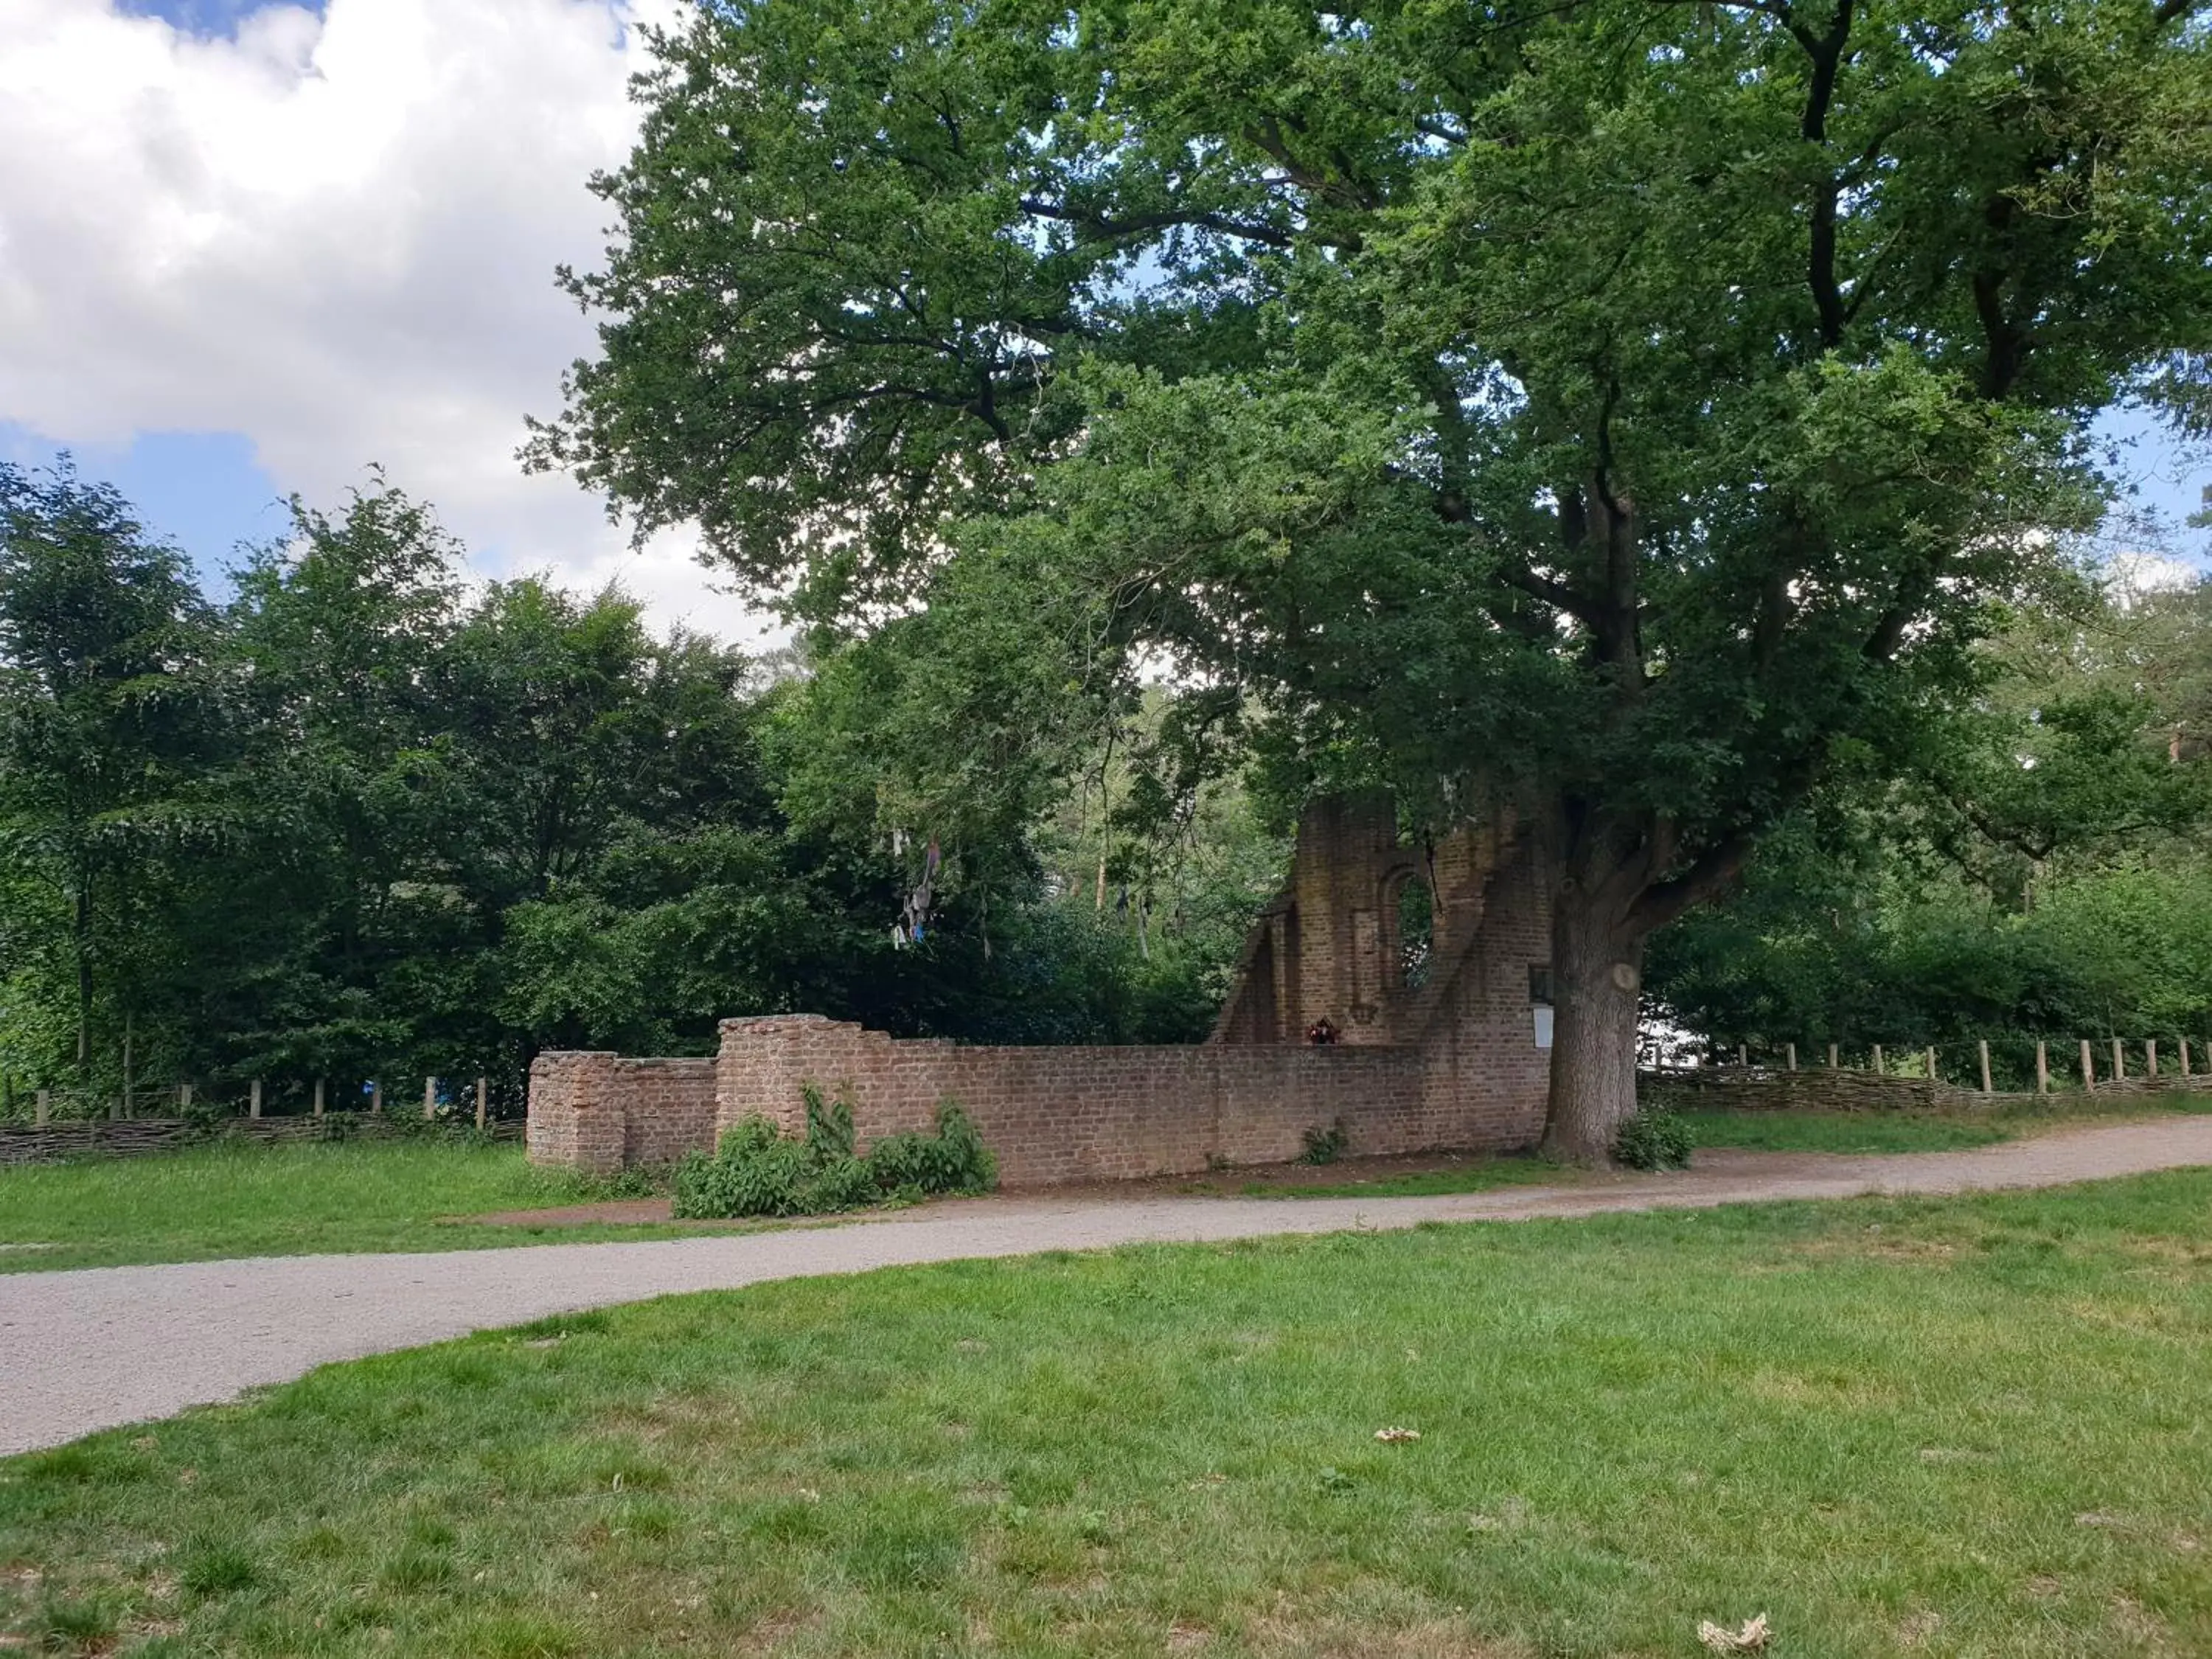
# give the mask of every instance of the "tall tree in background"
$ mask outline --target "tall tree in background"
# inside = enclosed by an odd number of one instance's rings
[[[198,930],[216,947],[204,957],[194,1017],[227,1063],[281,1075],[345,1074],[410,1044],[411,1020],[379,987],[451,920],[440,891],[422,878],[447,841],[436,798],[422,786],[427,756],[440,723],[433,683],[459,621],[459,549],[428,507],[374,477],[335,514],[294,501],[290,532],[278,543],[247,550],[228,612],[228,650],[241,667],[241,760],[227,791],[240,805],[240,858],[201,896]]]
[[[221,840],[223,814],[197,784],[218,761],[225,736],[219,681],[210,663],[216,631],[179,552],[147,534],[112,487],[82,481],[66,467],[36,477],[0,463],[0,846],[25,894],[51,893],[65,915],[67,969],[74,988],[75,1065],[80,1081],[91,1075],[96,1047],[127,1030],[150,977],[160,975],[166,941],[151,897],[187,848]],[[55,934],[7,941],[34,956]]]
[[[2203,425],[2212,405],[2212,40],[2188,0],[1905,9],[1859,0],[1516,5],[1104,0],[1097,5],[740,0],[658,39],[636,153],[598,186],[621,216],[605,270],[568,278],[602,332],[529,454],[609,489],[644,529],[696,519],[718,558],[808,615],[866,630],[921,603],[1030,642],[1049,665],[1024,684],[1091,685],[1151,653],[1224,710],[1220,726],[1318,780],[1386,780],[1415,815],[1449,818],[1502,795],[1517,804],[1553,872],[1553,1149],[1600,1158],[1634,1100],[1634,1040],[1645,939],[1732,884],[1757,842],[1839,763],[1895,770],[1974,684],[1969,651],[1995,600],[2032,590],[2051,533],[2087,526],[2102,505],[2085,437],[2098,410],[2132,396]]]
[[[843,668],[820,684],[686,631],[660,636],[619,591],[576,596],[530,576],[465,590],[461,552],[428,507],[378,477],[330,513],[295,502],[290,534],[246,557],[227,605],[208,606],[179,556],[147,535],[114,492],[61,473],[0,480],[0,1099],[75,1083],[111,1100],[127,1032],[138,1074],[232,1097],[260,1078],[276,1103],[304,1106],[318,1078],[349,1093],[366,1078],[492,1076],[508,1097],[544,1046],[705,1053],[723,1016],[808,1008],[907,1034],[1096,1042],[1190,1033],[1208,1012],[1203,981],[1227,950],[1216,929],[1196,955],[1149,963],[1139,939],[1048,897],[1040,858],[1024,847],[951,900],[922,948],[894,949],[888,929],[905,893],[900,860],[849,796],[875,790],[845,742],[855,700],[870,688]]]
[[[2116,1036],[2202,1042],[2212,1024],[2212,750],[2203,739],[2212,655],[2212,583],[2144,592],[2084,584],[2070,601],[2013,615],[1978,653],[1993,672],[1972,712],[1949,727],[1904,778],[1838,772],[1759,849],[1741,893],[1671,927],[1655,939],[1650,987],[1669,1018],[1723,1047],[1888,1043],[1895,1049],[2014,1036],[1997,1044],[1997,1063],[2024,1084],[2034,1037]]]

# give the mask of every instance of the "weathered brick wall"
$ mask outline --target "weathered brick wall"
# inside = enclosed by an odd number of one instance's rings
[[[605,1052],[557,1051],[540,1054],[532,1066],[526,1143],[531,1163],[572,1167],[593,1174],[609,1174],[631,1165],[668,1164],[692,1148],[712,1146],[715,1115],[715,1061],[710,1058],[629,1058]]]
[[[884,1134],[932,1127],[938,1103],[951,1097],[967,1109],[999,1159],[1005,1185],[1038,1186],[1202,1170],[1214,1159],[1238,1164],[1289,1159],[1301,1153],[1304,1132],[1342,1118],[1356,1152],[1409,1151],[1422,1143],[1419,1055],[1405,1050],[1210,1045],[992,1048],[900,1040],[852,1024],[817,1018],[781,1017],[724,1022],[719,1093],[720,1127],[759,1112],[795,1133],[802,1124],[801,1085],[851,1089],[862,1146]]]
[[[672,1163],[690,1149],[712,1146],[715,1127],[717,1061],[712,1057],[627,1059],[618,1061],[611,1077],[623,1109],[623,1164],[659,1165]]]
[[[1418,1051],[1424,1056],[1423,1098],[1425,1120],[1466,1136],[1467,1146],[1520,1148],[1533,1146],[1541,1136],[1548,1097],[1550,1050],[1537,1048],[1529,969],[1549,962],[1550,900],[1533,851],[1524,848],[1492,878],[1479,941],[1446,986]]]
[[[1514,896],[1540,902],[1542,884],[1516,821],[1508,813],[1416,843],[1401,839],[1394,803],[1387,793],[1367,793],[1317,799],[1302,814],[1290,879],[1249,932],[1211,1040],[1228,1043],[1299,1042],[1310,1025],[1325,1018],[1346,1045],[1407,1047],[1425,1042],[1443,1006],[1454,1000],[1455,981],[1471,957],[1507,945],[1491,937],[1488,913],[1504,884],[1534,884],[1538,891]],[[1430,887],[1431,927],[1426,984],[1407,981],[1399,898],[1408,882]],[[1531,962],[1546,960],[1549,946],[1540,939]]]
[[[1391,982],[1390,886],[1418,854],[1401,844],[1387,797],[1316,802],[1304,819],[1291,884],[1247,947],[1243,988],[1208,1044],[1170,1047],[984,1048],[894,1038],[816,1015],[781,1015],[724,1021],[717,1061],[633,1061],[609,1054],[549,1054],[532,1068],[530,1143],[532,1160],[605,1171],[629,1163],[665,1163],[755,1113],[794,1134],[803,1127],[802,1085],[851,1086],[860,1139],[930,1127],[939,1100],[957,1099],[975,1120],[1011,1187],[1200,1171],[1213,1161],[1253,1164],[1297,1157],[1306,1131],[1342,1121],[1354,1153],[1523,1148],[1541,1133],[1549,1054],[1536,1046],[1528,969],[1548,960],[1548,888],[1532,851],[1504,824],[1468,830],[1437,843],[1432,866],[1439,898],[1436,976],[1420,988]],[[1304,1044],[1304,1024],[1326,1013],[1346,1039],[1334,1048]]]
[[[618,1055],[602,1052],[556,1051],[539,1054],[532,1063],[526,1141],[529,1160],[534,1164],[565,1165],[593,1174],[610,1173],[623,1168],[624,1113],[611,1086]]]

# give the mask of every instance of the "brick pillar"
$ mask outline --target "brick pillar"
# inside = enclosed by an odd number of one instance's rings
[[[715,1131],[717,1137],[752,1114],[768,1117],[786,1135],[803,1133],[805,1121],[801,1085],[811,1080],[832,1095],[842,1082],[860,1080],[865,1032],[861,1026],[816,1015],[781,1015],[723,1020],[717,1064]]]
[[[526,1140],[529,1161],[536,1164],[564,1165],[592,1174],[611,1174],[623,1166],[626,1125],[623,1104],[617,1083],[617,1058],[612,1053],[563,1051],[542,1054],[533,1061],[530,1073]]]

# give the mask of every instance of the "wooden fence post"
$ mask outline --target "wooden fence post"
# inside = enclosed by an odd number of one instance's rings
[[[193,1092],[193,1086],[189,1081],[179,1084],[179,1105],[180,1112],[189,1111],[192,1104]]]
[[[2159,1076],[2157,1046],[2155,1039],[2147,1039],[2145,1042],[2147,1070],[2148,1079],[2154,1079]]]
[[[1838,1062],[1838,1046],[1832,1042],[1827,1047],[1827,1067],[1832,1070],[1837,1069]]]
[[[475,1124],[478,1132],[482,1133],[486,1128],[488,1110],[488,1079],[480,1074],[476,1083],[475,1111]]]
[[[1787,1069],[1794,1073],[1797,1069],[1796,1045],[1793,1042],[1786,1044],[1786,1052]]]
[[[2045,1041],[2039,1038],[2036,1044],[2036,1065],[2037,1094],[2040,1096],[2050,1093],[2050,1085]]]
[[[1993,1092],[1988,1042],[1986,1039],[1978,1040],[1978,1055],[1981,1091],[1985,1096]]]
[[[2092,1045],[2088,1040],[2085,1039],[2081,1041],[2081,1066],[2085,1092],[2095,1093],[2095,1085],[2092,1059]]]
[[[2180,1076],[2185,1079],[2191,1076],[2189,1044],[2185,1036],[2179,1039],[2179,1056]]]
[[[1882,1074],[1885,1071],[1884,1055],[1882,1046],[1879,1044],[1871,1045],[1872,1069],[1876,1074]]]
[[[258,1120],[263,1115],[263,1082],[257,1078],[251,1080],[249,1094],[249,1118]]]
[[[2122,1041],[2115,1036],[2111,1041],[2112,1064],[2112,1078],[2116,1082],[2124,1080],[2126,1077],[2124,1054]]]
[[[425,1079],[422,1115],[426,1121],[434,1120],[436,1098],[435,1093],[437,1079],[434,1075]]]
[[[319,1120],[325,1115],[325,1079],[319,1077],[314,1080],[313,1097],[313,1115]]]
[[[1737,1063],[1740,1069],[1747,1068],[1747,1053],[1746,1045],[1739,1043],[1737,1050]]]
[[[383,1109],[383,1096],[380,1079],[372,1079],[370,1085],[371,1095],[369,1109],[371,1114],[380,1115]]]
[[[1932,1083],[1939,1081],[1936,1049],[1932,1045],[1926,1050],[1926,1073],[1928,1079]]]
[[[44,1127],[48,1122],[50,1115],[50,1091],[40,1088],[35,1093],[34,1113],[34,1122],[37,1127]]]

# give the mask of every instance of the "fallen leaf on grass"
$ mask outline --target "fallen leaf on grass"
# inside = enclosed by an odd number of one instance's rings
[[[1702,1620],[1698,1626],[1698,1637],[1701,1645],[1716,1655],[1761,1653],[1766,1650],[1770,1636],[1767,1616],[1762,1613],[1748,1620],[1738,1631],[1733,1632]]]
[[[1421,1436],[1419,1431],[1404,1427],[1390,1426],[1376,1430],[1374,1436],[1377,1441],[1388,1443],[1403,1443],[1420,1441]]]

